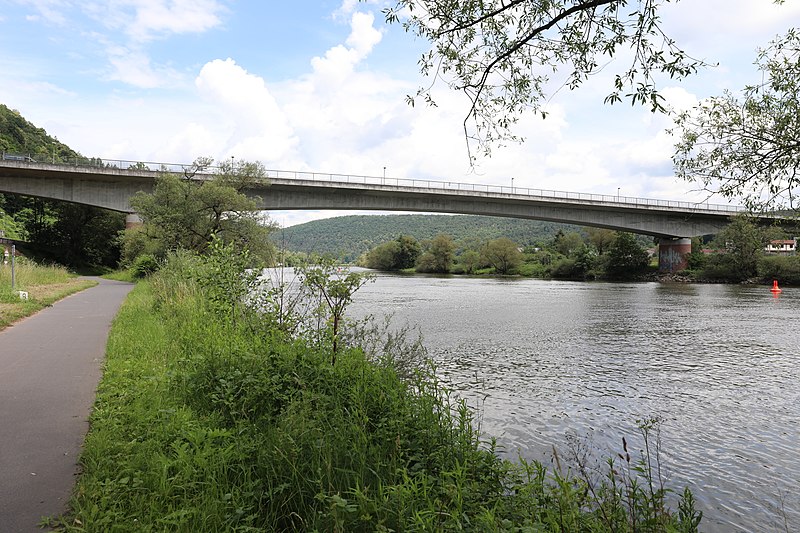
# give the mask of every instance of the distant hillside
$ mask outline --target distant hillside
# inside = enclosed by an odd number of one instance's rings
[[[78,153],[56,139],[48,135],[44,129],[37,127],[24,118],[18,111],[9,108],[5,105],[0,104],[0,152],[29,156],[37,160],[50,161],[54,159],[58,161],[78,157]]]
[[[474,244],[501,237],[507,237],[523,246],[551,238],[560,230],[567,232],[581,230],[576,226],[541,221],[467,215],[353,215],[314,221],[280,230],[273,235],[276,246],[289,250],[309,253],[330,254],[348,261],[354,260],[362,253],[381,243],[394,239],[401,235],[410,235],[419,240],[431,239],[439,234],[448,234],[460,245]]]

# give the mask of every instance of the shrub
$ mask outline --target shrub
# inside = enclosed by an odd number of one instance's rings
[[[135,278],[144,278],[152,274],[158,270],[159,266],[158,260],[152,255],[148,254],[144,254],[135,258],[131,267],[131,270]]]
[[[780,256],[772,255],[760,258],[758,266],[758,276],[765,280],[769,281],[776,279],[785,284],[796,285],[800,285],[800,256]]]
[[[576,262],[574,259],[566,258],[558,259],[551,267],[550,272],[551,277],[563,279],[574,279],[578,277],[576,273]]]
[[[720,253],[708,256],[705,263],[705,266],[702,270],[702,276],[707,279],[723,281],[740,281],[744,279],[741,272],[737,271],[735,265],[727,258],[727,254]]]

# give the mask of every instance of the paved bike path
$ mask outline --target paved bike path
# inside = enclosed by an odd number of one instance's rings
[[[88,426],[88,419],[101,373],[107,339],[112,320],[132,285],[98,278],[99,285],[68,297],[30,317],[0,331],[0,532],[43,531],[37,527],[42,517],[59,515],[65,511],[78,471],[77,461]]]

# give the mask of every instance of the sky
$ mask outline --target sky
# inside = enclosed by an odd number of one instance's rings
[[[546,103],[547,119],[532,113],[521,117],[515,132],[527,141],[493,149],[492,155],[471,166],[461,125],[469,104],[463,95],[439,85],[434,93],[439,107],[409,106],[404,97],[429,82],[418,73],[417,62],[428,44],[385,22],[381,10],[393,2],[383,0],[0,0],[0,101],[85,156],[148,162],[187,163],[201,156],[262,162],[269,169],[389,177],[506,185],[542,189],[689,201],[706,201],[708,195],[675,178],[671,160],[675,140],[667,132],[672,119],[627,104],[603,105],[612,75],[626,66],[615,62],[577,91],[561,90]],[[780,7],[769,0],[685,0],[668,4],[661,10],[665,32],[691,55],[714,65],[683,81],[668,80],[660,86],[668,104],[682,110],[726,89],[735,91],[761,79],[753,64],[758,48],[800,21],[800,1],[788,0]],[[271,212],[272,219],[284,226],[353,212],[317,211]]]

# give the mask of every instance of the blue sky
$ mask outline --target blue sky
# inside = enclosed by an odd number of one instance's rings
[[[424,46],[396,26],[385,26],[380,11],[388,1],[322,0],[0,0],[0,102],[21,112],[26,118],[87,156],[161,162],[188,162],[199,156],[260,160],[270,169],[377,175],[387,166],[387,176],[510,185],[535,188],[613,194],[684,200],[706,198],[688,184],[674,180],[670,159],[673,141],[665,132],[671,120],[636,107],[602,105],[615,65],[576,92],[561,91],[548,104],[549,117],[524,116],[517,129],[528,141],[499,149],[472,169],[468,161],[461,126],[467,103],[461,95],[437,89],[438,108],[408,107],[403,98],[424,82],[415,68]],[[758,79],[753,64],[755,49],[800,21],[800,3],[794,0],[777,7],[769,0],[685,0],[666,6],[662,13],[667,30],[688,52],[719,65],[681,83],[668,82],[663,86],[666,99],[679,109],[727,89],[735,90]],[[326,212],[274,213],[277,222],[285,225],[344,213]]]

